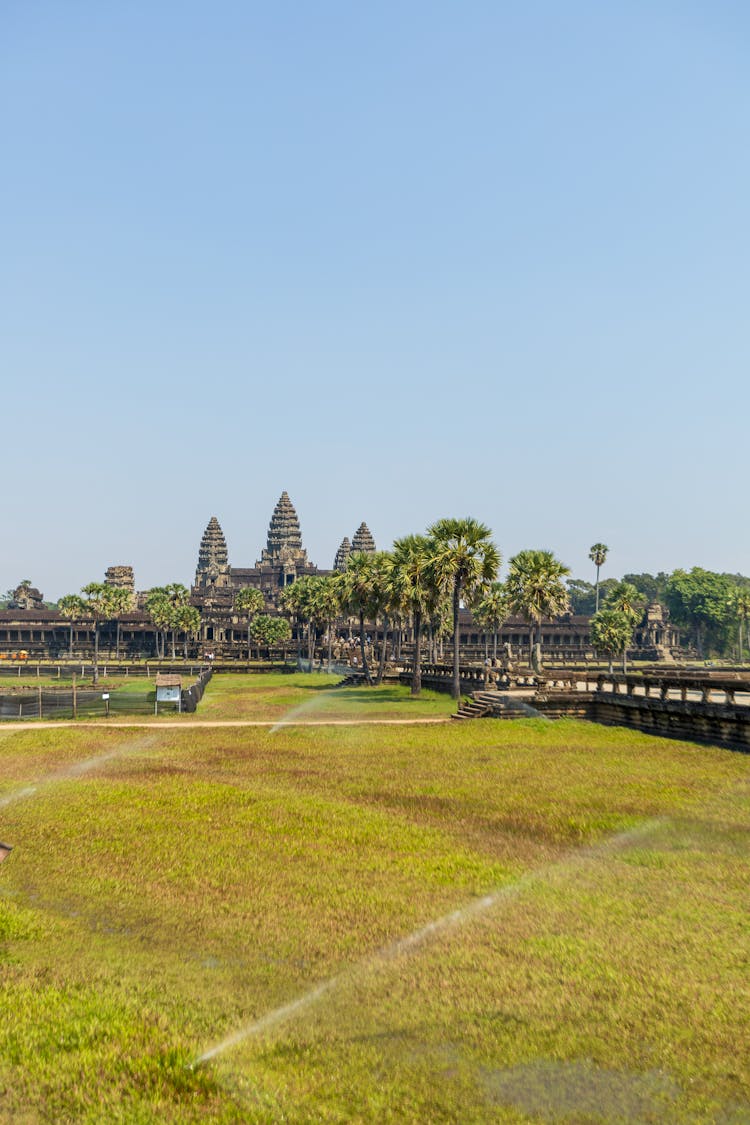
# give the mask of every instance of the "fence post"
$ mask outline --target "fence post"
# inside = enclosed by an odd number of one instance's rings
[[[38,706],[39,716],[40,720],[43,716],[42,707],[42,688],[40,684],[38,687]]]
[[[76,673],[73,671],[72,676],[73,683],[72,684],[72,717],[75,718],[77,717],[77,702],[76,679]]]

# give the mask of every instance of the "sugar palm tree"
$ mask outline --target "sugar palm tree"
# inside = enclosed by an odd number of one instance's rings
[[[235,597],[234,604],[236,609],[241,613],[247,614],[247,640],[248,662],[251,658],[251,626],[253,618],[263,609],[265,602],[264,594],[257,587],[249,586],[240,589]]]
[[[341,609],[336,581],[334,576],[317,576],[312,593],[312,610],[315,621],[325,628],[327,641],[327,667],[329,674],[331,670],[331,658],[334,623],[339,614]]]
[[[536,639],[542,620],[560,615],[568,610],[568,593],[563,579],[571,572],[549,550],[531,549],[520,552],[510,560],[508,577],[506,583],[510,608],[523,616],[530,626],[529,637],[529,662],[538,671],[541,667],[540,646]]]
[[[70,594],[60,598],[57,604],[58,610],[62,617],[68,619],[69,623],[69,656],[71,660],[73,656],[73,644],[74,624],[84,620],[86,615],[83,599],[78,594]]]
[[[133,595],[129,590],[119,587],[110,587],[111,591],[110,600],[110,607],[113,615],[116,621],[116,659],[119,660],[120,654],[121,630],[121,616],[133,609]]]
[[[95,642],[94,648],[93,681],[94,686],[98,683],[99,673],[98,663],[100,628],[102,621],[106,621],[113,616],[114,608],[113,598],[114,588],[104,583],[92,582],[82,588],[82,611],[85,619],[93,623]]]
[[[345,571],[335,578],[336,585],[343,611],[357,617],[359,622],[360,648],[363,673],[367,684],[372,685],[372,678],[366,655],[365,638],[365,621],[371,616],[375,578],[374,567],[372,561],[374,553],[361,551],[350,552]]]
[[[609,660],[609,673],[613,672],[613,656],[620,654],[623,658],[623,670],[626,671],[626,657],[627,649],[632,640],[633,630],[633,620],[627,613],[615,608],[604,608],[592,617],[590,626],[591,640],[595,647],[607,653]]]
[[[156,658],[159,659],[165,657],[166,641],[166,634],[170,627],[174,616],[174,608],[165,587],[154,587],[148,593],[145,600],[145,608],[155,628]]]
[[[605,604],[606,609],[622,614],[630,623],[630,634],[627,645],[622,650],[623,672],[627,672],[627,647],[632,641],[633,628],[643,612],[645,598],[633,584],[621,580],[609,591]]]
[[[431,567],[430,542],[425,536],[412,534],[396,540],[393,547],[392,585],[395,603],[400,606],[404,613],[410,614],[413,622],[414,640],[411,691],[412,696],[418,696],[421,691],[421,642],[424,616],[429,612],[430,596],[433,589],[433,572]]]
[[[393,558],[389,552],[383,551],[370,552],[372,582],[370,612],[377,633],[378,622],[382,627],[382,640],[375,682],[377,686],[382,683],[387,655],[387,648],[389,629],[392,611],[396,608],[395,593],[392,584]]]
[[[469,516],[464,519],[447,518],[439,520],[429,528],[431,567],[436,585],[450,592],[452,603],[453,627],[453,678],[451,694],[454,699],[460,698],[460,639],[459,616],[461,601],[471,602],[478,599],[495,579],[501,560],[499,551],[491,537],[491,529]]]
[[[504,583],[495,582],[489,588],[473,612],[473,617],[485,628],[485,639],[487,628],[493,632],[493,659],[497,659],[498,635],[499,631],[509,615],[510,607],[508,593]]]
[[[201,618],[199,610],[194,606],[185,603],[177,608],[175,614],[175,626],[177,630],[183,633],[183,652],[184,658],[187,662],[188,656],[188,641],[197,639],[200,629]]]
[[[589,558],[595,564],[596,570],[596,605],[595,612],[599,611],[599,574],[601,566],[605,563],[609,550],[608,546],[602,543],[596,543],[590,547]]]
[[[171,656],[174,661],[176,658],[176,632],[178,627],[177,623],[179,615],[179,611],[188,604],[189,592],[187,588],[181,583],[169,583],[163,589],[165,594],[168,599],[173,611],[171,615],[169,627],[171,634]]]
[[[301,648],[302,632],[306,633],[309,666],[308,671],[312,672],[313,668],[314,644],[314,633],[315,583],[318,577],[307,575],[300,578],[289,586],[285,588],[279,600],[280,607],[285,615],[295,620],[297,627],[298,647],[297,656],[301,660]]]

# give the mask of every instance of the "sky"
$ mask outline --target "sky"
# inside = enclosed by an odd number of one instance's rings
[[[474,516],[490,526],[505,561],[523,547],[551,548],[577,576],[594,580],[588,547],[603,540],[611,550],[601,577],[694,566],[750,574],[750,531],[741,484],[750,420],[748,299],[750,166],[750,9],[738,0],[590,2],[586,0],[341,2],[145,0],[105,5],[96,0],[0,0],[0,349],[3,479],[0,591],[27,577],[51,600],[100,579],[109,564],[132,564],[138,588],[193,578],[202,533],[212,514],[223,524],[232,566],[251,566],[260,556],[274,504],[285,488],[296,506],[310,559],[329,568],[341,539],[366,520],[379,548],[444,516]]]

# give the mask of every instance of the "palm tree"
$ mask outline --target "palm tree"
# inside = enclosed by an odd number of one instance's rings
[[[251,658],[251,626],[252,620],[264,607],[265,599],[261,590],[256,587],[248,586],[240,589],[235,598],[235,608],[241,613],[247,613],[247,640],[248,662]]]
[[[382,682],[387,655],[387,646],[391,611],[395,608],[394,590],[392,584],[393,559],[391,553],[384,551],[370,552],[372,575],[372,586],[370,606],[370,613],[375,626],[376,633],[379,618],[382,625],[382,641],[375,684],[379,686]]]
[[[506,583],[510,607],[514,611],[520,613],[530,625],[529,638],[529,663],[538,672],[541,668],[540,644],[535,640],[543,619],[557,616],[568,611],[568,594],[563,578],[570,573],[569,569],[557,559],[550,550],[531,549],[520,552],[510,560],[508,577]]]
[[[432,571],[430,564],[430,541],[424,536],[412,534],[396,540],[393,547],[392,585],[395,603],[412,616],[414,635],[414,647],[412,672],[411,695],[418,696],[421,691],[421,648],[423,619],[429,611]]]
[[[645,599],[634,585],[625,581],[619,581],[611,590],[606,599],[605,608],[620,614],[626,618],[630,625],[630,635],[628,639],[628,645],[632,640],[633,627],[642,614]],[[616,651],[622,651],[623,672],[627,672],[627,645],[621,650]]]
[[[605,563],[609,550],[608,546],[602,543],[596,543],[590,547],[589,557],[596,567],[596,605],[595,612],[599,612],[599,574],[601,566]]]
[[[73,655],[73,643],[74,623],[84,620],[86,615],[83,599],[78,594],[70,594],[60,598],[58,602],[58,610],[61,615],[69,620],[69,658],[72,659]]]
[[[485,628],[485,656],[487,656],[486,645],[486,630],[491,629],[493,633],[493,659],[497,660],[498,635],[499,631],[509,615],[510,608],[508,594],[505,584],[500,582],[494,582],[473,611],[473,617]]]
[[[341,609],[335,576],[317,576],[312,594],[312,611],[315,620],[325,628],[327,639],[327,667],[329,674],[331,670],[331,658],[334,623],[339,614]]]
[[[365,638],[365,620],[371,616],[375,577],[373,563],[373,552],[355,551],[348,556],[346,570],[335,578],[336,585],[342,607],[345,613],[350,613],[359,619],[361,661],[366,683],[372,686],[372,678],[366,655]]]
[[[116,620],[116,659],[119,660],[120,654],[121,628],[120,616],[132,610],[133,606],[133,596],[129,590],[121,587],[110,587],[111,591],[110,601],[112,612]]]
[[[169,597],[165,587],[154,587],[148,592],[145,602],[145,608],[151,619],[156,631],[156,659],[165,657],[166,639],[166,633],[172,625],[174,614],[174,607]]]
[[[307,671],[312,672],[313,668],[314,646],[314,623],[313,618],[315,599],[315,583],[318,577],[307,575],[302,577],[284,589],[279,600],[280,607],[285,615],[294,619],[298,626],[297,633],[298,642],[297,651],[298,660],[301,660],[301,634],[299,626],[303,626],[307,636],[307,643],[309,667]]]
[[[184,658],[187,662],[188,656],[188,640],[193,640],[199,635],[201,619],[199,610],[194,606],[185,604],[178,607],[175,613],[175,625],[176,629],[183,633],[183,650]]]
[[[113,594],[114,588],[105,583],[91,582],[82,588],[81,592],[84,596],[82,603],[82,612],[85,619],[93,622],[95,639],[93,673],[93,684],[97,685],[99,676],[98,661],[100,626],[102,621],[110,619],[113,615]]]
[[[189,592],[187,588],[181,583],[169,583],[163,589],[165,594],[168,599],[173,611],[171,617],[169,627],[171,634],[171,656],[174,661],[176,658],[176,631],[178,627],[177,622],[179,615],[179,611],[188,604]]]
[[[590,625],[591,639],[596,648],[607,652],[609,659],[609,672],[613,673],[613,657],[618,654],[623,654],[623,670],[626,670],[625,665],[627,649],[632,640],[633,628],[633,620],[627,613],[615,608],[604,608],[592,617]]]
[[[455,699],[460,699],[460,640],[459,613],[462,599],[468,603],[479,598],[495,578],[501,561],[499,550],[491,539],[491,529],[469,516],[464,519],[446,518],[438,521],[429,528],[431,563],[436,585],[450,592],[452,599],[453,621],[453,678],[451,695]]]

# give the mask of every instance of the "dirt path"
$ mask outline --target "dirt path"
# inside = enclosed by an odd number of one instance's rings
[[[18,731],[34,729],[86,728],[95,727],[114,729],[147,729],[156,730],[164,728],[184,729],[193,728],[253,727],[260,728],[384,725],[409,725],[444,724],[450,722],[450,716],[439,717],[401,718],[322,719],[318,720],[292,719],[262,720],[186,720],[180,721],[155,719],[150,721],[96,720],[60,720],[48,721],[32,720],[0,722],[0,734],[4,731]]]

